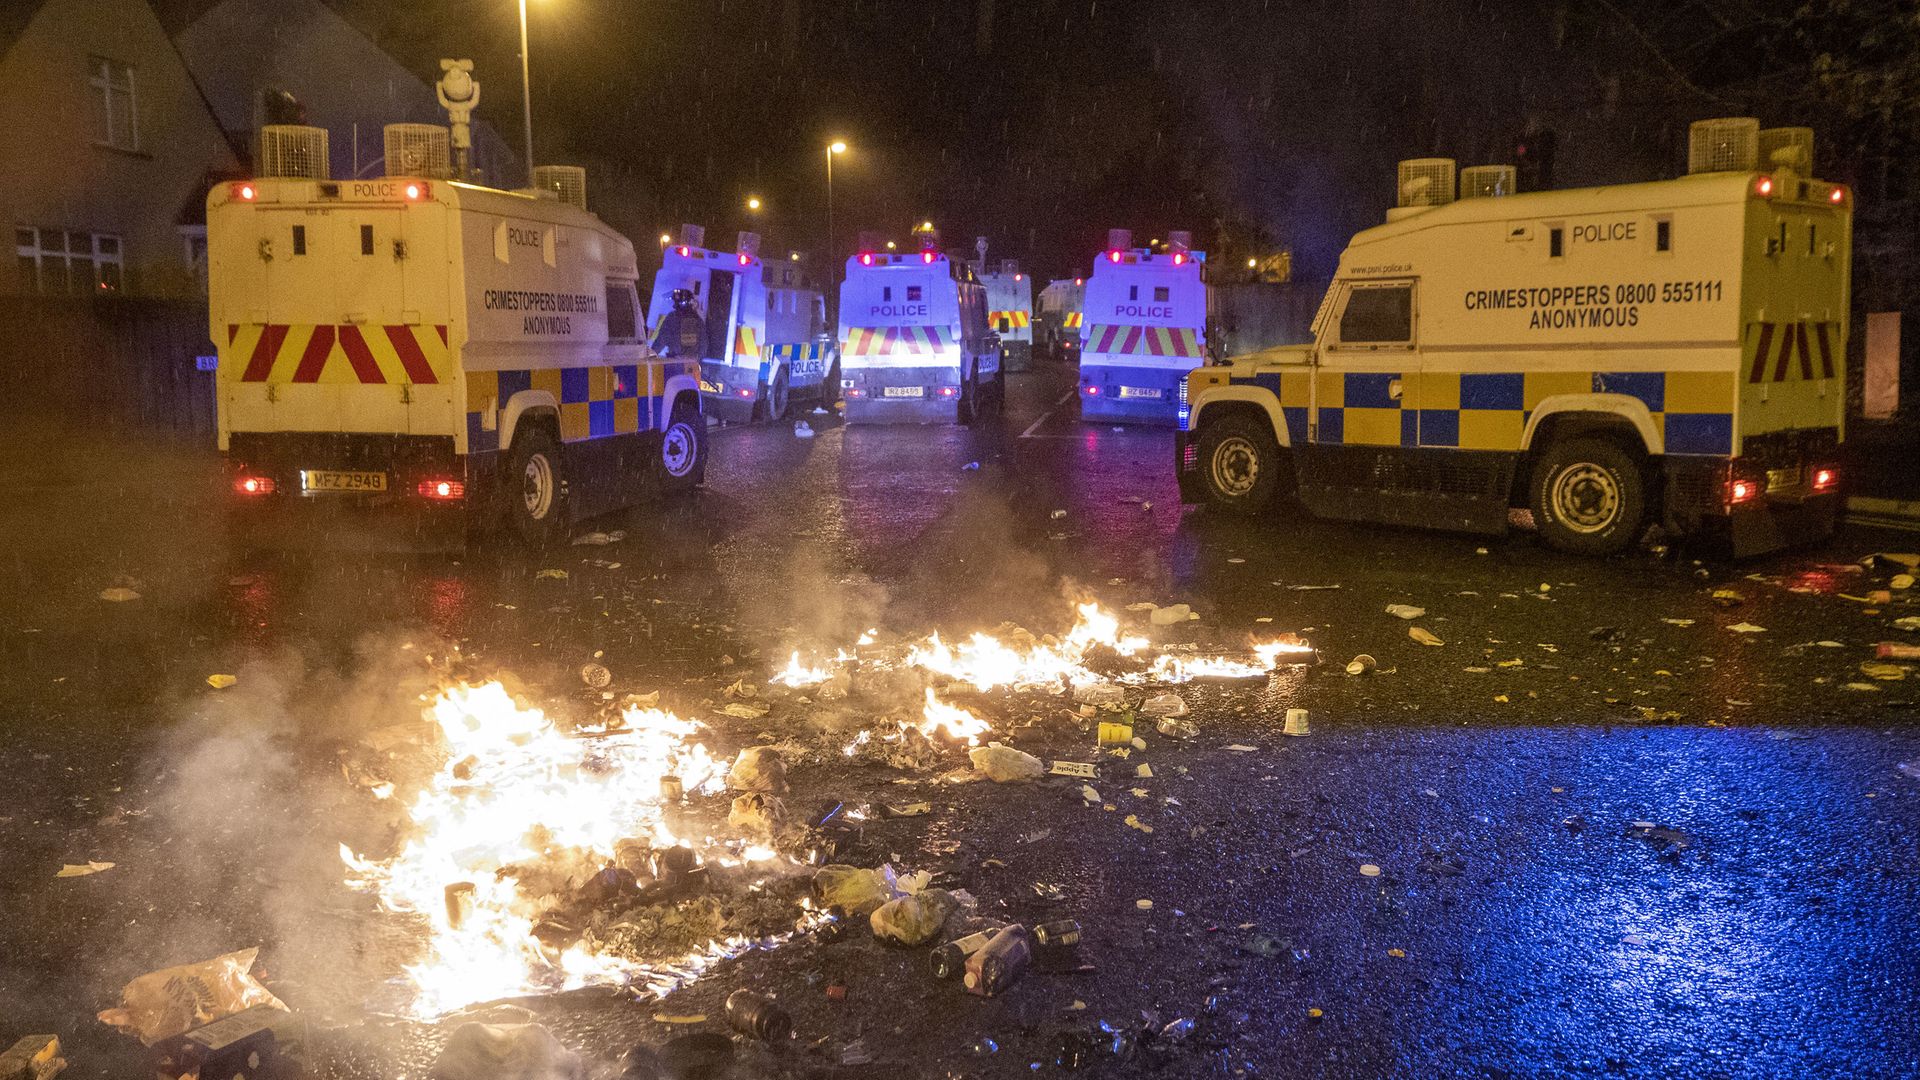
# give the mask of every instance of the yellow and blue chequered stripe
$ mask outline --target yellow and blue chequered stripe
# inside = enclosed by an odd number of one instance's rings
[[[1519,451],[1530,414],[1547,398],[1563,394],[1612,393],[1637,398],[1647,406],[1670,454],[1731,455],[1733,438],[1734,374],[1720,371],[1616,372],[1266,372],[1232,382],[1261,385],[1278,396],[1292,442],[1332,445],[1389,446]],[[1402,388],[1397,400],[1390,389],[1396,380]],[[1317,413],[1317,428],[1309,428],[1309,416]]]
[[[468,453],[500,450],[498,426],[486,427],[487,411],[497,409],[516,393],[531,389],[549,392],[559,404],[562,441],[570,442],[649,430],[658,411],[659,394],[648,395],[645,383],[650,369],[638,363],[550,369],[512,369],[466,372]],[[655,377],[659,389],[664,387],[664,373]]]

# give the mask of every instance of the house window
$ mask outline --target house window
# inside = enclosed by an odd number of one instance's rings
[[[99,57],[91,57],[89,63],[95,125],[95,140],[100,144],[128,151],[139,151],[133,67],[124,63]]]
[[[207,289],[208,271],[208,251],[205,227],[189,225],[178,227],[183,240],[186,264],[200,292],[204,293]]]
[[[117,235],[22,227],[16,229],[17,264],[23,286],[39,293],[82,295],[93,293],[118,293],[124,289],[124,262],[121,241]]]

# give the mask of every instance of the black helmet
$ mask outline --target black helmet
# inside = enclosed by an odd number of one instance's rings
[[[695,312],[694,295],[690,290],[682,288],[673,290],[670,295],[671,305],[674,311],[679,312],[691,313]]]

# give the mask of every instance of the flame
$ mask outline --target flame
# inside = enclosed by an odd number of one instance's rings
[[[834,676],[830,669],[815,667],[802,667],[800,660],[800,654],[797,650],[792,653],[788,666],[772,677],[771,682],[797,689],[825,682]]]
[[[924,722],[918,727],[923,734],[931,736],[937,731],[965,741],[969,746],[978,745],[979,737],[990,732],[990,725],[965,709],[938,700],[930,687],[925,694]]]
[[[724,785],[722,766],[696,741],[702,726],[657,709],[628,708],[616,723],[598,731],[563,732],[540,709],[521,707],[498,682],[449,687],[427,709],[444,739],[445,760],[407,806],[413,829],[396,855],[385,860],[366,859],[342,844],[340,853],[350,885],[372,892],[385,910],[423,920],[428,931],[425,953],[405,970],[414,992],[411,1011],[428,1018],[477,1001],[605,983],[642,985],[652,989],[676,986],[723,958],[764,943],[742,938],[719,942],[674,964],[650,966],[595,952],[582,942],[556,953],[533,936],[545,901],[521,889],[519,878],[577,867],[588,873],[610,861],[618,841],[644,837],[661,847],[679,843],[664,824],[660,781],[675,776],[688,792],[715,791]],[[445,891],[454,884],[472,885],[471,904],[455,926]],[[756,863],[778,857],[768,849],[746,847],[739,858]]]

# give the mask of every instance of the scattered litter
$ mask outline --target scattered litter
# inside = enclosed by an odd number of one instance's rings
[[[1089,779],[1097,777],[1097,767],[1092,763],[1086,763],[1062,760],[1055,760],[1050,764],[1049,773],[1055,775]]]
[[[1056,509],[1051,512],[1051,518],[1055,520],[1064,519],[1067,515],[1067,511],[1064,509]]]
[[[1896,766],[1899,771],[1910,778],[1920,781],[1920,760],[1900,763]]]
[[[1235,744],[1229,744],[1223,747],[1224,750],[1241,753],[1254,752],[1260,749],[1255,745]]]
[[[1367,863],[1359,866],[1359,871],[1362,876],[1371,877],[1378,877],[1381,873],[1381,868],[1375,864]]]
[[[568,573],[565,569],[551,568],[539,570],[536,574],[536,579],[545,579],[564,580],[568,578]]]
[[[874,936],[880,940],[910,947],[922,945],[932,940],[959,906],[952,894],[940,888],[926,888],[911,895],[892,900],[873,911],[869,920]]]
[[[1142,763],[1136,767],[1135,774],[1136,778],[1148,779],[1155,778],[1150,764]]]
[[[1230,564],[1244,564],[1246,560],[1240,557],[1231,557],[1226,560]]]
[[[93,875],[114,868],[115,862],[90,861],[84,864],[66,864],[56,873],[55,878],[73,878]]]
[[[929,802],[916,802],[902,805],[885,804],[884,809],[888,816],[895,818],[908,818],[929,815],[933,805]]]
[[[814,429],[804,420],[799,420],[794,423],[793,433],[796,438],[812,438],[815,434]]]
[[[1309,584],[1298,584],[1286,586],[1289,591],[1317,591],[1336,590],[1342,587],[1338,584],[1317,585]]]
[[[1425,646],[1443,646],[1444,642],[1429,631],[1421,627],[1415,626],[1409,628],[1409,637],[1416,642]]]
[[[1092,805],[1098,805],[1102,803],[1101,797],[1098,791],[1090,785],[1083,784],[1080,789],[1080,793],[1085,803]]]
[[[214,689],[223,689],[233,687],[237,682],[237,677],[231,674],[210,674],[206,679],[207,684]]]
[[[1907,668],[1898,664],[1871,661],[1862,663],[1859,670],[1870,678],[1880,681],[1896,681],[1905,680],[1907,673]]]
[[[1149,614],[1149,620],[1152,625],[1161,626],[1171,625],[1186,621],[1197,616],[1187,604],[1176,604],[1165,607],[1157,607]]]
[[[1066,891],[1063,887],[1048,883],[1035,882],[1032,886],[1035,895],[1041,899],[1049,901],[1063,901],[1066,897]]]
[[[1846,690],[1865,692],[1880,692],[1883,688],[1872,683],[1854,682],[1849,682],[1843,685]]]
[[[1188,715],[1189,710],[1183,699],[1176,693],[1167,693],[1148,698],[1139,708],[1140,715],[1153,718],[1164,717],[1180,717]]]
[[[1309,729],[1308,710],[1301,708],[1288,708],[1282,734],[1287,736],[1304,737],[1310,734]]]
[[[996,742],[983,747],[969,749],[969,758],[974,769],[998,784],[1036,779],[1045,773],[1045,766],[1037,757]]]
[[[1717,589],[1712,592],[1711,597],[1716,604],[1724,608],[1731,608],[1744,604],[1745,597],[1734,589]]]
[[[1909,632],[1920,631],[1920,616],[1906,616],[1895,619],[1892,624],[1896,628]]]
[[[1355,676],[1366,674],[1377,669],[1377,660],[1369,654],[1358,654],[1346,666],[1347,674]]]
[[[1738,633],[1761,633],[1766,632],[1766,628],[1758,625],[1747,622],[1742,622],[1729,626],[1727,630]]]
[[[123,987],[120,1006],[99,1012],[98,1020],[135,1036],[149,1046],[259,1004],[284,1010],[286,1006],[249,973],[259,950],[255,946],[200,962],[167,968],[136,977]],[[181,987],[192,987],[192,993],[180,993]]]
[[[1387,605],[1385,609],[1386,613],[1405,620],[1413,620],[1425,615],[1426,609],[1414,606],[1396,603]]]
[[[1191,719],[1172,717],[1163,717],[1156,723],[1156,730],[1162,735],[1174,738],[1194,738],[1198,736],[1199,731],[1197,723]]]
[[[1117,684],[1109,683],[1082,683],[1074,687],[1074,697],[1077,702],[1098,707],[1124,705],[1126,700],[1125,690]]]
[[[1153,611],[1159,606],[1151,602],[1138,602],[1126,605],[1126,610],[1131,611]]]
[[[604,689],[612,682],[612,674],[608,668],[598,662],[588,662],[579,669],[579,674],[583,682],[592,689]]]
[[[1149,911],[1153,909],[1155,903],[1150,899],[1140,899],[1136,901],[1136,908],[1143,911]]]
[[[1692,846],[1693,841],[1683,830],[1647,821],[1637,821],[1630,824],[1628,835],[1652,843],[1661,854],[1677,854]]]
[[[509,1024],[488,1024],[469,1022],[456,1027],[429,1074],[437,1080],[491,1080],[508,1077],[547,1080],[577,1080],[585,1075],[579,1056],[564,1047],[547,1028],[537,1023]]]
[[[1096,727],[1098,745],[1106,747],[1131,745],[1133,739],[1132,726],[1126,723],[1101,721]]]
[[[766,1042],[778,1044],[786,1041],[792,1033],[791,1017],[769,997],[746,989],[734,990],[725,1002],[725,1013],[728,1025],[737,1032]]]
[[[1883,660],[1894,659],[1920,659],[1920,646],[1911,645],[1893,642],[1881,642],[1876,647],[1876,657]]]
[[[57,1036],[50,1034],[27,1035],[16,1041],[4,1054],[0,1054],[0,1080],[50,1080],[66,1068],[67,1063],[60,1055],[60,1044]]]
[[[1897,566],[1909,571],[1920,569],[1920,554],[1912,553],[1898,553],[1882,552],[1867,555],[1860,561],[1861,565],[1871,569],[1887,570]]]
[[[1012,986],[1023,976],[1032,958],[1026,929],[1018,923],[999,929],[985,946],[968,958],[962,982],[968,992],[985,997],[995,996]]]
[[[784,761],[776,750],[768,746],[753,746],[741,750],[729,770],[726,779],[728,789],[737,792],[759,792],[777,795],[786,795],[789,789]]]
[[[1402,959],[1406,957],[1406,951],[1400,948],[1393,948],[1388,950],[1388,956],[1398,959]]]
[[[841,1056],[841,1064],[850,1066],[870,1064],[874,1059],[871,1051],[864,1039],[856,1039],[843,1048]]]
[[[962,467],[962,471],[978,471],[980,468],[980,461],[973,461],[966,464]]]
[[[1679,627],[1688,627],[1694,625],[1696,620],[1688,618],[1663,618],[1662,622]]]
[[[112,602],[126,602],[141,599],[141,594],[132,588],[116,586],[103,589],[98,595],[101,600]]]
[[[1154,830],[1152,826],[1144,824],[1138,819],[1136,815],[1128,814],[1124,820],[1124,824],[1130,827],[1148,834],[1154,833]]]
[[[1893,575],[1889,582],[1890,588],[1897,591],[1911,589],[1915,582],[1915,575],[1906,573]]]
[[[627,534],[623,531],[604,532],[596,531],[587,533],[575,538],[572,542],[573,546],[604,546],[619,542],[624,539]]]
[[[770,706],[752,704],[744,702],[732,702],[723,707],[720,711],[725,715],[740,719],[757,719],[767,714],[770,710]]]
[[[653,1021],[672,1025],[676,1024],[685,1025],[704,1023],[709,1019],[706,1013],[690,1014],[676,1014],[656,1013],[652,1015]]]

